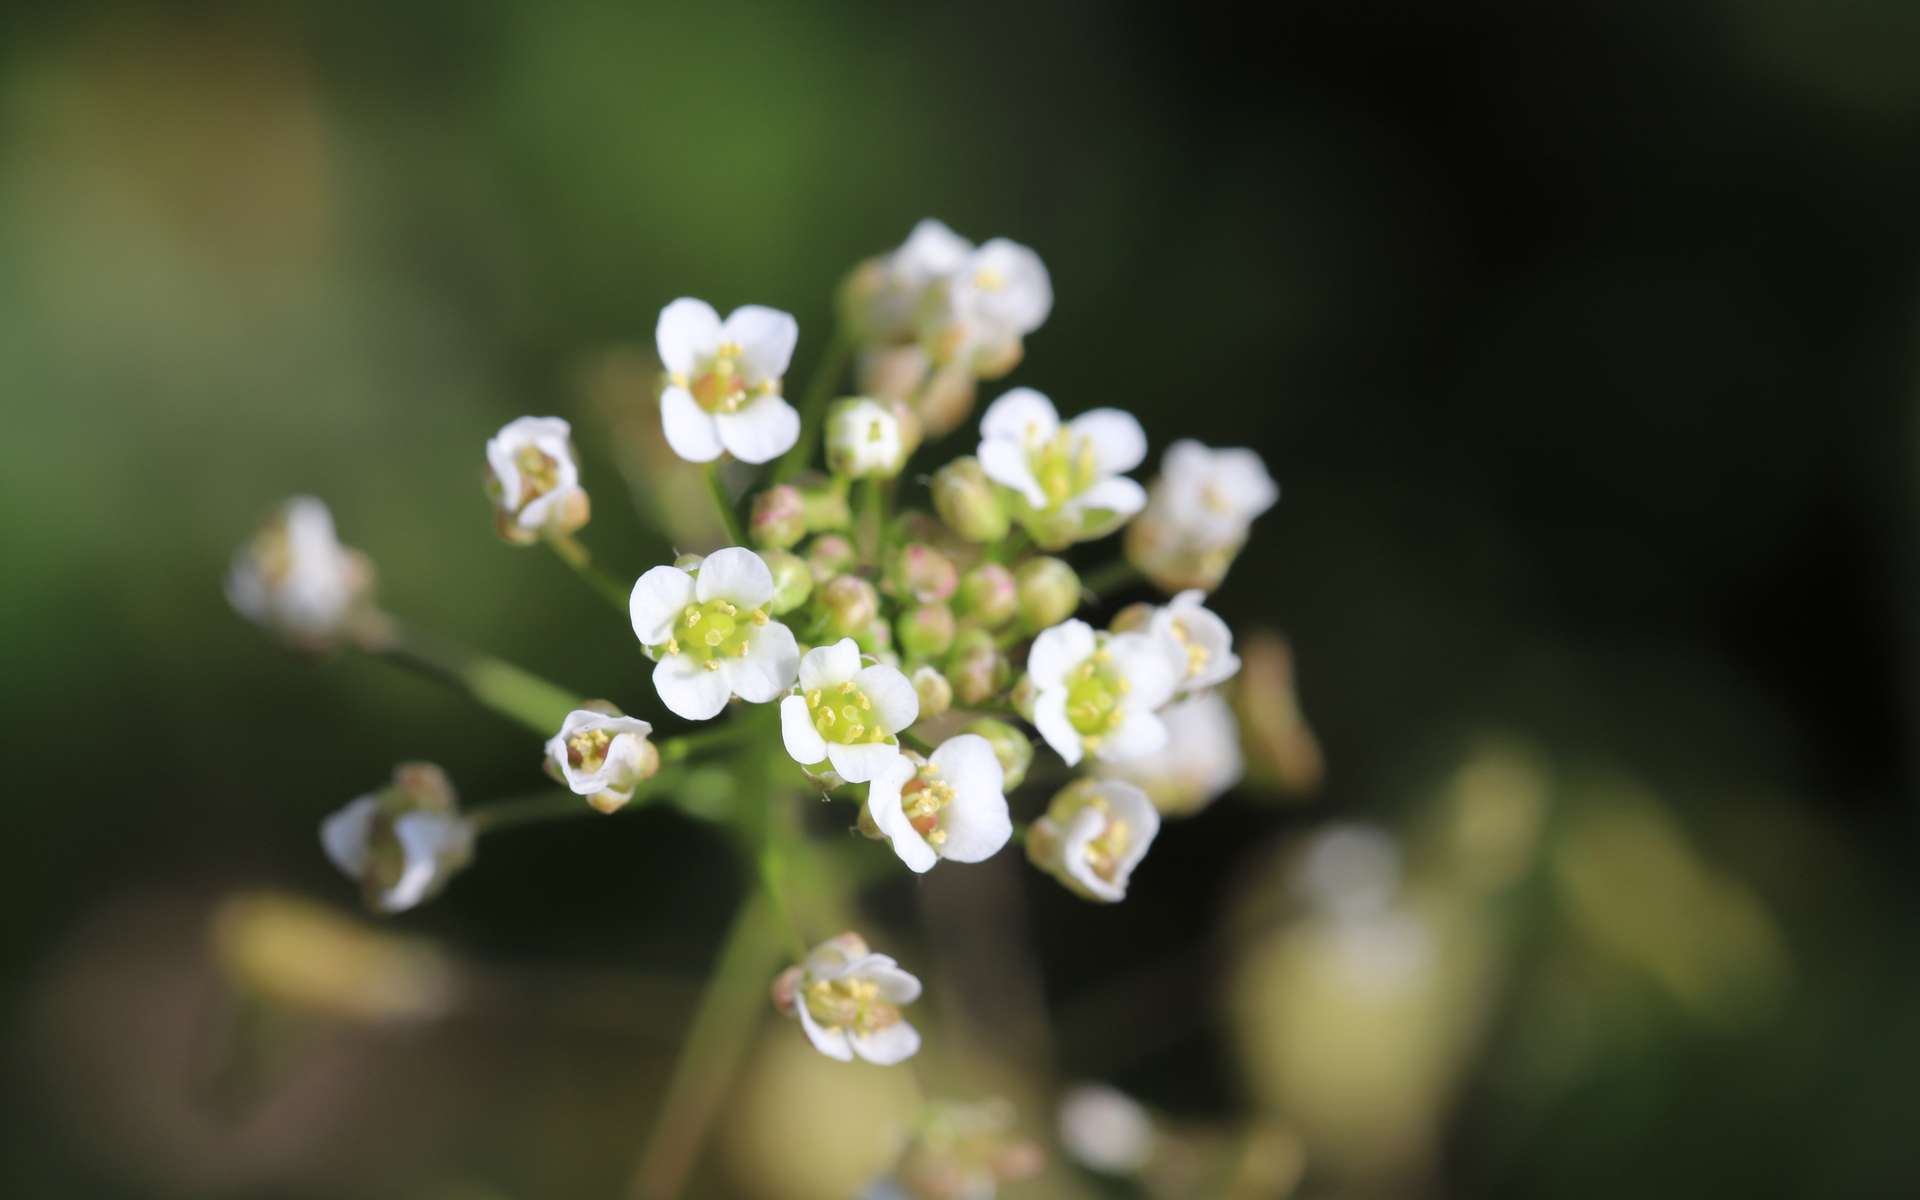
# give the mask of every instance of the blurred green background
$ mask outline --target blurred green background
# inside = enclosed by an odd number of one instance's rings
[[[1244,915],[1287,847],[1332,818],[1362,818],[1423,836],[1476,753],[1520,746],[1557,814],[1655,813],[1595,858],[1554,859],[1480,917],[1500,959],[1413,1167],[1379,1180],[1309,1137],[1304,1195],[1892,1195],[1920,1184],[1910,1101],[1920,1066],[1913,800],[1915,270],[1920,228],[1920,8],[1904,2],[1282,6],[1261,19],[1190,5],[257,4],[253,5],[12,5],[0,17],[0,662],[12,770],[5,808],[5,1191],[33,1196],[587,1196],[616,1194],[652,1112],[660,1072],[739,888],[713,834],[668,810],[502,837],[437,903],[398,924],[440,938],[484,983],[474,1008],[431,1030],[303,1034],[237,1108],[208,1103],[202,1085],[230,1021],[202,950],[209,907],[237,889],[286,888],[348,911],[353,897],[317,852],[317,820],[410,757],[441,762],[471,801],[537,788],[536,746],[490,714],[373,662],[298,660],[231,614],[219,589],[229,553],[287,493],[322,495],[397,613],[651,713],[639,650],[553,558],[498,543],[479,487],[483,440],[524,411],[575,418],[597,507],[585,539],[628,576],[668,553],[626,503],[583,384],[607,352],[648,348],[658,307],[682,293],[797,313],[802,378],[821,348],[839,276],[926,217],[1035,246],[1052,271],[1057,306],[1015,376],[1073,411],[1106,403],[1138,412],[1158,448],[1180,435],[1260,449],[1284,491],[1216,601],[1236,628],[1284,628],[1329,769],[1319,796],[1287,807],[1240,795],[1166,831],[1123,907],[1097,910],[1014,870],[1053,1032],[1051,1074],[1111,1079],[1185,1122],[1225,1122],[1274,1105],[1238,1009]],[[696,1195],[780,1195],[752,1159],[746,1133],[705,1166]],[[905,878],[875,894],[875,927],[910,946],[929,896]],[[1690,933],[1703,887],[1739,915]],[[722,1125],[760,1120],[744,1091]]]

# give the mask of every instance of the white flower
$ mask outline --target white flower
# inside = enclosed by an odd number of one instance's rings
[[[815,947],[803,963],[784,972],[773,988],[777,1006],[798,1018],[807,1037],[820,1052],[845,1063],[857,1057],[879,1065],[893,1065],[910,1057],[918,1051],[921,1039],[914,1027],[903,1019],[900,1008],[915,1001],[921,993],[921,983],[888,956],[871,952],[861,938],[849,932]]]
[[[844,638],[834,644],[812,649],[798,662],[799,693],[781,700],[782,735],[787,751],[798,762],[809,767],[826,760],[847,783],[871,781],[891,761],[900,757],[896,734],[918,719],[919,698],[909,679],[895,667],[877,664],[863,667],[860,652],[852,638]]]
[[[889,407],[871,399],[862,397],[839,401],[829,413],[826,424],[826,456],[829,467],[835,474],[858,478],[865,477],[891,478],[899,473],[906,457],[906,446],[899,416]]]
[[[1131,784],[1112,779],[1081,779],[1055,796],[1046,814],[1034,822],[1028,834],[1028,855],[1035,865],[1055,875],[1068,888],[1085,898],[1112,903],[1124,899],[1131,873],[1146,854],[1160,827],[1160,816],[1145,793]]]
[[[1199,692],[1165,707],[1158,714],[1168,733],[1166,746],[1154,754],[1122,762],[1101,764],[1099,774],[1134,784],[1144,790],[1163,815],[1192,815],[1238,784],[1245,769],[1237,722],[1229,703],[1217,692]]]
[[[1039,257],[1029,247],[998,237],[975,249],[945,278],[936,317],[942,327],[936,357],[943,362],[964,356],[989,361],[1002,357],[1043,324],[1050,312],[1053,299],[1049,274]]]
[[[1204,607],[1204,593],[1195,588],[1176,594],[1168,604],[1155,610],[1149,622],[1148,632],[1160,641],[1175,667],[1178,691],[1195,691],[1215,686],[1234,676],[1240,668],[1240,661],[1232,649],[1232,633],[1223,619]]]
[[[999,851],[1011,837],[1011,823],[1003,788],[1003,769],[989,741],[977,734],[964,734],[946,740],[922,763],[902,755],[882,768],[871,784],[867,805],[869,817],[903,862],[915,872],[926,872],[942,858],[960,862],[981,862]]]
[[[677,715],[690,720],[707,720],[723,710],[731,694],[753,703],[770,703],[792,686],[799,658],[797,643],[786,626],[769,618],[766,606],[775,594],[775,581],[764,560],[748,549],[733,547],[708,555],[692,573],[673,566],[654,567],[639,578],[630,596],[630,616],[635,634],[656,663],[652,679],[664,704]]]
[[[900,246],[886,256],[871,261],[855,275],[856,310],[852,315],[863,336],[880,343],[912,339],[929,291],[960,270],[974,251],[974,245],[934,218],[920,220]]]
[[[1016,494],[1021,522],[1042,547],[1055,548],[1108,534],[1144,507],[1147,495],[1139,483],[1123,476],[1145,459],[1146,437],[1136,419],[1116,409],[1094,409],[1063,425],[1051,401],[1031,388],[1016,388],[999,397],[983,415],[978,459],[987,476]]]
[[[413,907],[442,889],[453,873],[470,861],[474,834],[471,822],[458,814],[451,786],[436,766],[416,763],[397,767],[393,783],[379,792],[358,798],[326,818],[319,830],[324,851],[342,873],[361,884],[368,906],[381,913],[396,913]]]
[[[567,534],[585,525],[591,512],[588,497],[580,485],[579,467],[567,420],[555,417],[521,417],[507,424],[487,443],[488,491],[495,503],[497,522],[502,535],[512,541],[529,544],[544,534]]]
[[[230,603],[240,614],[301,644],[323,646],[339,635],[371,588],[372,570],[362,554],[339,545],[329,510],[319,499],[298,495],[285,503],[275,517],[235,554],[224,588]]]
[[[1162,474],[1154,481],[1145,511],[1128,529],[1126,549],[1129,560],[1168,591],[1191,587],[1209,589],[1216,587],[1246,539],[1252,521],[1277,502],[1279,492],[1258,455],[1247,449],[1212,450],[1190,439],[1174,443],[1162,458]]]
[[[706,302],[682,297],[662,309],[656,328],[657,351],[668,373],[668,385],[660,399],[664,433],[673,450],[686,461],[709,462],[726,452],[747,463],[764,463],[786,452],[798,441],[799,416],[781,395],[782,380],[797,341],[797,323],[790,314],[754,304],[735,309],[723,322]]]
[[[1069,766],[1076,765],[1088,750],[1105,760],[1116,761],[1152,754],[1166,745],[1166,728],[1154,713],[1172,697],[1176,681],[1169,657],[1156,638],[1138,633],[1099,634],[1077,618],[1050,628],[1036,637],[1028,655],[1028,674],[1035,691],[1033,721],[1044,738]]]
[[[571,792],[587,798],[601,812],[612,812],[631,800],[636,785],[658,769],[658,754],[648,739],[652,725],[640,719],[578,708],[567,715],[558,733],[546,743],[546,754]]]
[[[1145,1166],[1154,1151],[1155,1132],[1150,1114],[1136,1101],[1108,1084],[1083,1084],[1070,1088],[1061,1100],[1057,1112],[1057,1127],[1061,1144],[1074,1159],[1094,1170],[1116,1175],[1131,1175]]]

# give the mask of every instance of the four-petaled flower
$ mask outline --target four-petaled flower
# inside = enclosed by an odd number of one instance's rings
[[[1204,593],[1195,588],[1178,594],[1166,605],[1155,610],[1149,622],[1148,632],[1160,640],[1176,669],[1176,690],[1182,692],[1202,690],[1224,682],[1239,672],[1240,661],[1232,649],[1232,634],[1225,621],[1204,606]]]
[[[977,734],[963,734],[944,741],[925,761],[901,755],[873,778],[867,802],[867,815],[904,864],[917,873],[929,870],[941,859],[980,863],[999,851],[1011,837],[1012,827],[1003,788],[1003,769],[990,742]]]
[[[781,395],[782,381],[797,341],[797,323],[790,314],[759,305],[740,306],[723,321],[705,301],[682,297],[663,308],[656,327],[657,350],[668,375],[661,401],[663,428],[668,443],[683,460],[708,463],[726,452],[747,463],[764,463],[788,451],[799,438],[799,416]]]
[[[649,656],[657,661],[652,680],[665,706],[687,720],[706,720],[719,714],[732,694],[752,703],[769,703],[792,686],[799,659],[797,643],[786,626],[769,618],[767,607],[776,590],[772,572],[757,554],[736,546],[711,553],[690,572],[675,566],[657,566],[638,579],[629,598],[632,627]]]
[[[372,588],[372,568],[363,555],[339,544],[329,509],[320,499],[298,495],[287,501],[273,519],[236,553],[226,581],[226,596],[238,613],[302,646],[322,648],[341,634]]]
[[[897,734],[918,719],[919,698],[910,681],[896,668],[880,664],[863,666],[858,645],[850,638],[810,650],[798,663],[799,694],[781,700],[782,735],[787,751],[799,763],[810,766],[826,761],[848,783],[872,781],[886,764],[899,756]]]
[[[773,990],[776,1008],[798,1018],[809,1040],[821,1053],[845,1063],[857,1057],[878,1065],[894,1065],[912,1056],[920,1047],[920,1036],[902,1017],[901,1007],[919,998],[922,984],[888,956],[871,952],[863,938],[847,932],[814,948],[802,964],[788,969],[776,980]]]
[[[1176,680],[1170,657],[1158,639],[1139,633],[1099,634],[1077,618],[1048,629],[1035,638],[1028,657],[1028,674],[1034,689],[1033,722],[1045,739],[1069,766],[1077,764],[1088,751],[1105,760],[1118,761],[1154,753],[1164,746],[1167,732],[1155,712],[1173,696]]]
[[[390,914],[410,909],[439,891],[471,857],[474,834],[472,823],[458,813],[454,791],[439,768],[427,763],[408,763],[396,768],[392,783],[381,791],[358,798],[326,818],[319,831],[324,852],[342,873],[361,884],[365,902],[374,911]]]
[[[1160,815],[1144,792],[1132,784],[1110,779],[1082,779],[1068,786],[1053,799],[1046,814],[1034,822],[1028,834],[1028,855],[1035,865],[1051,873],[1076,894],[1098,901],[1115,902],[1124,899],[1132,871],[1146,854],[1160,827]]]
[[[659,756],[649,739],[651,724],[640,719],[583,708],[569,712],[557,734],[546,743],[546,753],[555,770],[573,793],[587,798],[592,806],[602,812],[613,812],[631,800],[637,784],[658,770]]]
[[[1118,409],[1093,409],[1062,425],[1052,402],[1031,388],[1015,388],[994,401],[982,418],[978,460],[987,476],[1013,492],[1017,517],[1030,536],[1044,548],[1055,549],[1110,533],[1144,507],[1147,492],[1137,482],[1124,476],[1145,458],[1146,440],[1138,421]]]
[[[1257,453],[1246,449],[1210,449],[1195,441],[1181,439],[1163,455],[1161,475],[1153,482],[1145,511],[1128,528],[1125,547],[1128,560],[1168,592],[1191,587],[1208,590],[1218,586],[1247,537],[1252,521],[1276,502],[1280,493]]]
[[[496,524],[503,538],[518,544],[530,544],[544,535],[568,535],[586,524],[590,514],[589,499],[580,485],[578,458],[571,441],[569,422],[558,417],[521,417],[505,425],[487,444],[487,489],[496,506]]]
[[[1023,339],[1042,325],[1051,311],[1053,299],[1049,274],[1037,254],[1027,247],[1005,238],[996,238],[973,250],[948,274],[934,296],[931,351],[936,362],[967,361],[988,378],[1006,369],[998,364],[1016,362]],[[935,259],[949,252],[952,246],[933,246]]]

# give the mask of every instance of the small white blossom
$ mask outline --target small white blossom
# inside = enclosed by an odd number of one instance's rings
[[[241,615],[302,645],[320,648],[338,637],[372,588],[372,570],[365,557],[339,544],[330,512],[324,503],[310,496],[295,496],[235,554],[224,588],[230,603]]]
[[[899,967],[892,957],[871,952],[859,935],[847,933],[816,946],[803,963],[784,972],[774,985],[775,1004],[785,1013],[796,1016],[811,1043],[822,1053],[843,1063],[858,1058],[880,1065],[894,1065],[914,1055],[920,1047],[919,1033],[902,1017],[901,1007],[915,1001],[922,991],[919,979]]]
[[[922,763],[903,755],[883,767],[870,786],[867,814],[905,865],[916,872],[928,871],[941,859],[963,862],[981,862],[998,852],[1011,837],[1011,822],[1003,788],[1004,771],[990,742],[977,734],[964,734],[946,740]]]
[[[558,733],[546,743],[547,757],[569,789],[603,812],[612,812],[630,801],[638,784],[658,769],[658,753],[649,740],[652,725],[640,719],[578,708],[567,715]]]
[[[1148,632],[1160,641],[1176,670],[1177,690],[1182,692],[1195,691],[1215,686],[1233,677],[1240,669],[1240,661],[1232,649],[1232,633],[1223,619],[1204,607],[1205,594],[1196,588],[1175,595],[1168,604],[1155,610],[1148,624]]]
[[[1245,768],[1237,721],[1229,704],[1218,692],[1200,692],[1165,707],[1158,714],[1168,733],[1167,744],[1158,752],[1134,760],[1102,763],[1098,774],[1134,784],[1146,792],[1158,810],[1167,816],[1192,815],[1238,784]]]
[[[973,250],[943,281],[934,311],[938,333],[934,344],[936,361],[968,359],[989,365],[1017,353],[1023,339],[1042,325],[1050,313],[1053,299],[1049,274],[1039,256],[1026,246],[998,237]]]
[[[326,818],[319,830],[324,851],[342,873],[361,884],[368,906],[378,912],[395,913],[410,909],[439,891],[471,857],[474,834],[470,821],[459,815],[453,792],[439,768],[415,762],[396,769],[393,783],[382,791],[358,798]]]
[[[519,543],[531,543],[543,535],[572,533],[586,523],[591,512],[587,493],[581,488],[577,454],[571,442],[569,422],[557,417],[521,417],[507,424],[487,443],[488,491],[495,503],[498,528],[504,538]]]
[[[1142,509],[1146,502],[1146,490],[1123,474],[1137,467],[1146,455],[1146,438],[1137,420],[1117,409],[1094,409],[1062,424],[1051,401],[1031,388],[1016,388],[996,399],[983,416],[977,458],[987,476],[1014,493],[1020,522],[1042,547],[1053,548],[1106,535]]]
[[[1082,1084],[1069,1089],[1061,1099],[1057,1112],[1057,1128],[1061,1143],[1071,1157],[1093,1170],[1115,1175],[1131,1175],[1142,1169],[1153,1155],[1155,1134],[1152,1118],[1143,1106],[1115,1088],[1102,1084]]]
[[[1210,449],[1192,440],[1175,442],[1162,458],[1162,474],[1154,481],[1146,508],[1128,530],[1126,548],[1129,561],[1169,591],[1190,587],[1210,590],[1217,586],[1247,538],[1251,522],[1277,502],[1279,492],[1257,453],[1246,449]]]
[[[1109,779],[1081,779],[1055,796],[1046,814],[1034,822],[1027,837],[1030,860],[1084,898],[1116,903],[1125,897],[1131,874],[1146,854],[1160,827],[1160,815],[1144,792],[1130,783]]]
[[[856,478],[867,477],[890,478],[898,474],[907,456],[906,445],[900,418],[894,410],[874,400],[862,397],[843,400],[833,407],[826,421],[826,456],[829,467],[835,474]]]
[[[782,380],[798,339],[797,321],[788,313],[753,304],[736,309],[723,321],[705,301],[682,297],[663,308],[656,327],[657,350],[668,375],[661,401],[663,431],[674,452],[690,462],[711,462],[725,452],[746,463],[764,463],[788,451],[799,439],[799,415],[782,397]]]
[[[929,218],[917,223],[905,241],[891,253],[866,263],[855,277],[856,306],[850,316],[863,337],[877,343],[913,340],[929,291],[961,269],[975,249],[972,244],[938,220]]]
[[[798,663],[799,694],[781,700],[782,735],[787,751],[798,762],[809,767],[825,761],[847,782],[867,782],[900,755],[897,734],[918,719],[919,696],[906,676],[895,667],[879,664],[863,666],[858,645],[850,638],[811,650]]]
[[[1140,633],[1099,634],[1076,618],[1041,632],[1029,650],[1028,674],[1034,689],[1033,721],[1043,737],[1068,765],[1076,765],[1088,751],[1109,762],[1155,754],[1166,744],[1167,732],[1155,712],[1171,698],[1176,682],[1169,656],[1156,638]]]
[[[671,565],[652,568],[637,580],[630,598],[630,615],[634,631],[656,666],[652,679],[665,706],[687,720],[706,720],[718,714],[733,694],[751,703],[770,703],[792,686],[799,661],[798,646],[789,628],[768,616],[767,606],[776,592],[773,574],[762,559],[750,550],[733,546],[708,555],[692,572]]]

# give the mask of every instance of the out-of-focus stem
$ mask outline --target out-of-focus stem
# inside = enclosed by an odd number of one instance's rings
[[[485,834],[549,821],[604,815],[590,805],[587,798],[565,790],[555,790],[528,796],[495,802],[472,810],[468,815],[478,833]],[[629,802],[616,811],[623,812],[642,805],[679,781],[685,773],[681,770],[663,770],[637,785]]]
[[[726,746],[752,737],[759,730],[747,721],[733,720],[716,726],[677,736],[657,743],[662,763],[680,762],[701,751],[718,746]]]
[[[850,362],[854,348],[853,340],[842,327],[836,326],[809,382],[800,404],[801,431],[795,444],[776,464],[772,477],[773,482],[784,482],[803,469],[812,459],[821,435],[826,405]]]
[[[1143,576],[1131,563],[1121,559],[1095,569],[1082,577],[1082,589],[1091,593],[1097,598],[1105,593],[1130,587],[1143,581]]]
[[[747,544],[744,528],[735,505],[719,475],[717,463],[704,464],[703,471],[709,490],[726,530],[730,545],[743,547]]]
[[[556,555],[579,574],[584,581],[622,613],[629,612],[629,589],[621,585],[618,580],[593,564],[591,555],[587,548],[571,534],[550,536],[546,540]]]
[[[861,515],[858,528],[860,554],[865,562],[876,567],[883,567],[888,550],[887,544],[889,499],[883,481],[869,477],[861,482]]]
[[[581,705],[579,697],[506,661],[478,652],[430,639],[387,621],[378,633],[361,638],[361,647],[375,656],[465,691],[478,703],[545,737],[558,730],[567,713]]]

